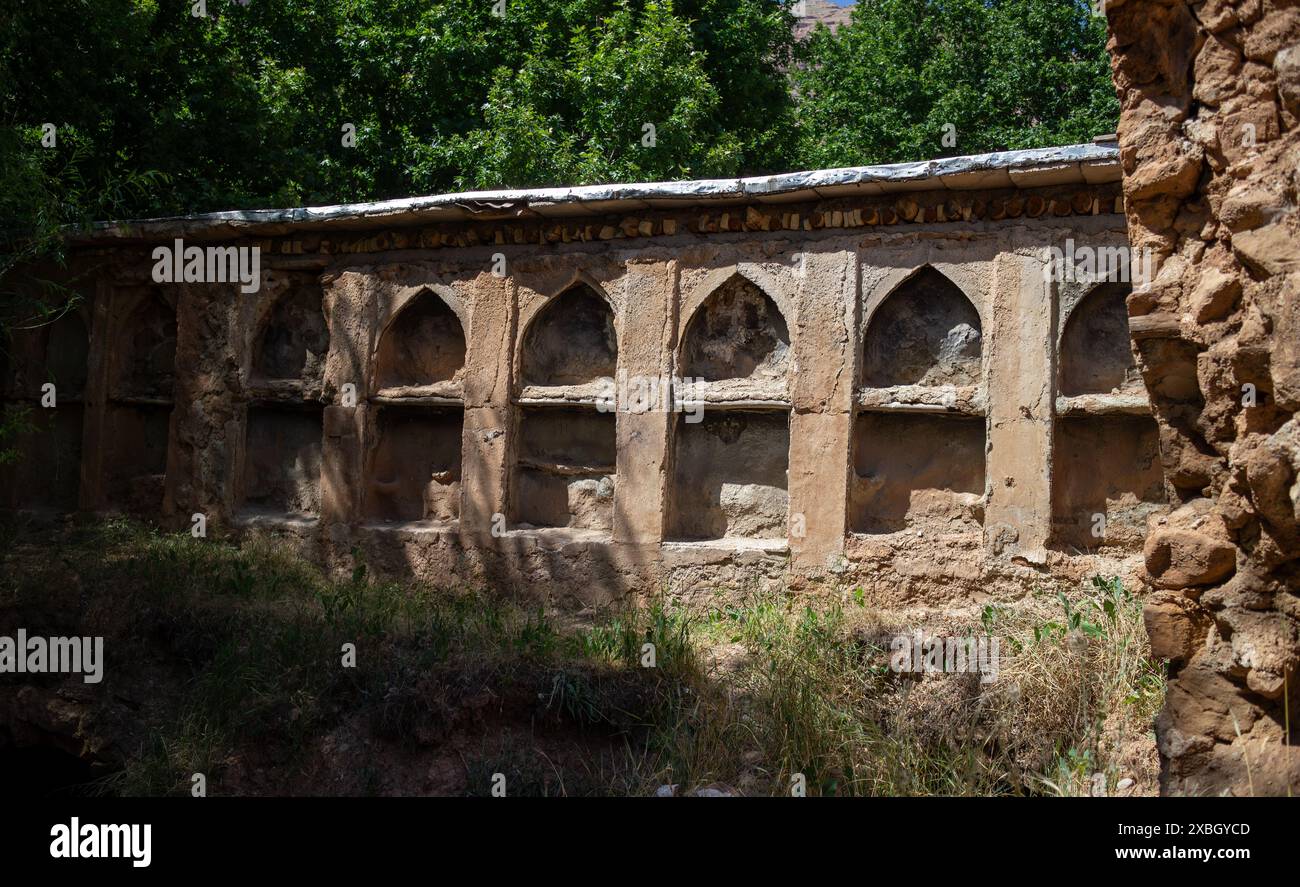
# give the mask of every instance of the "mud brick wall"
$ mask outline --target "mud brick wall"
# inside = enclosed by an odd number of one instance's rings
[[[1168,792],[1195,794],[1282,794],[1300,782],[1300,757],[1294,744],[1296,712],[1300,633],[1300,427],[1295,416],[1300,403],[1300,215],[1297,211],[1297,159],[1300,148],[1300,5],[1274,0],[1187,2],[1180,0],[1107,0],[1114,77],[1123,105],[1119,134],[1130,238],[1155,250],[1163,262],[1154,285],[1129,297],[1130,326],[1157,421],[1164,469],[1178,508],[1154,522],[1145,544],[1145,570],[1158,591],[1146,608],[1154,651],[1176,665],[1158,732]]]
[[[878,606],[970,607],[1101,572],[1136,580],[1148,516],[1164,513],[1168,496],[1156,452],[1157,435],[1129,344],[1124,283],[1048,280],[1048,247],[1127,248],[1115,162],[1083,182],[1074,163],[1023,174],[1024,187],[665,209],[613,216],[475,218],[432,225],[279,224],[256,231],[179,221],[186,243],[256,246],[262,254],[261,289],[245,295],[236,284],[154,284],[150,252],[161,241],[128,228],[78,243],[77,260],[94,282],[74,321],[26,342],[5,384],[9,404],[34,404],[43,378],[74,379],[54,422],[31,447],[32,458],[80,462],[50,490],[14,484],[5,504],[34,512],[129,512],[185,528],[200,513],[212,532],[273,532],[297,541],[306,556],[344,570],[358,551],[375,570],[447,583],[487,582],[581,602],[665,589],[680,596],[756,588],[849,590],[860,585]],[[85,369],[45,366],[81,354]]]

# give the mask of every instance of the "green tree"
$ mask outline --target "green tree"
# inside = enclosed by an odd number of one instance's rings
[[[206,0],[207,16],[196,17],[188,0],[0,0],[0,122],[11,127],[51,122],[78,135],[85,149],[74,168],[89,188],[148,168],[170,178],[170,187],[139,194],[115,212],[139,216],[263,206],[369,200],[451,189],[458,182],[536,184],[570,174],[604,182],[641,171],[680,176],[714,168],[757,171],[782,167],[792,156],[788,139],[793,110],[784,72],[791,54],[790,14],[780,0],[683,0],[676,11],[667,0],[505,0],[503,17],[489,0],[284,0],[272,3]],[[623,151],[624,134],[611,130],[653,110],[662,136],[657,160],[633,162]],[[519,156],[537,125],[560,154],[547,160],[539,142],[530,161],[456,151],[468,141],[524,139]],[[355,126],[355,146],[343,144],[343,125]]]
[[[802,50],[795,75],[801,163],[813,168],[899,161],[1080,142],[1115,128],[1119,108],[1111,82],[1105,47],[1105,24],[1084,0],[863,0],[854,10],[851,23],[834,33],[819,27]]]
[[[488,0],[206,0],[207,16],[197,18],[184,0],[0,0],[0,171],[19,181],[0,198],[4,231],[63,224],[85,217],[141,216],[240,208],[368,200],[453,189],[757,173],[1079,141],[1113,127],[1118,112],[1106,66],[1103,26],[1082,0],[862,0],[852,23],[835,34],[820,29],[798,53],[792,51],[790,0],[506,0],[502,17]],[[32,134],[46,121],[58,126],[58,147],[32,154]],[[147,171],[166,187],[130,187]],[[655,125],[655,147],[640,144],[647,122]],[[356,145],[343,144],[343,125],[355,127]],[[956,144],[942,143],[946,123],[955,128]]]
[[[720,124],[720,94],[708,77],[703,54],[693,47],[690,27],[673,15],[671,3],[651,1],[637,12],[626,2],[593,28],[578,27],[563,53],[532,52],[517,72],[499,67],[490,90],[483,127],[451,139],[445,149],[446,165],[466,171],[456,179],[459,187],[486,188],[501,185],[575,184],[737,174],[743,157],[739,138]]]

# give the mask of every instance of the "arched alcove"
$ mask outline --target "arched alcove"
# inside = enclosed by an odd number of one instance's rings
[[[704,409],[702,414],[682,413],[677,416],[674,437],[672,498],[668,518],[669,536],[681,540],[782,540],[788,536],[790,419],[784,392],[793,361],[788,324],[778,305],[763,289],[740,274],[733,274],[703,300],[684,328],[679,375],[712,383],[745,380],[759,385],[751,402],[729,403],[732,408]]]
[[[513,521],[527,526],[578,529],[607,533],[612,529],[614,492],[616,480],[616,413],[599,410],[594,400],[573,400],[560,405],[521,407],[518,416],[518,441],[511,499]],[[520,382],[522,386],[577,386],[616,376],[618,350],[614,313],[605,298],[593,287],[580,281],[553,298],[538,311],[524,333],[520,354]]]
[[[765,381],[784,380],[791,362],[790,337],[786,320],[773,300],[758,286],[737,273],[713,291],[694,313],[683,335],[681,375],[710,381],[743,378]]]
[[[1144,385],[1131,348],[1126,302],[1131,286],[1115,281],[1098,284],[1076,304],[1064,323],[1059,346],[1059,393],[1067,398],[1081,398],[1069,413],[1055,417],[1052,466],[1053,543],[1066,550],[1086,550],[1107,547],[1137,549],[1143,543],[1148,518],[1166,506],[1157,424],[1152,416],[1130,413],[1131,405],[1109,403],[1104,395],[1143,395]]]
[[[376,363],[376,386],[380,395],[370,413],[363,512],[369,521],[446,523],[458,519],[460,502],[461,442],[464,413],[458,388],[440,393],[434,404],[423,398],[426,386],[462,380],[466,357],[466,339],[461,319],[441,296],[426,287],[403,305],[381,336]]]
[[[110,507],[142,515],[156,515],[162,507],[169,442],[177,341],[177,322],[175,310],[158,290],[145,290],[119,322],[119,347],[104,436],[107,446],[105,496]]]
[[[849,525],[855,533],[886,534],[907,530],[945,535],[973,532],[983,523],[986,488],[986,422],[979,407],[967,400],[948,410],[936,411],[933,400],[912,402],[892,398],[886,402],[868,400],[870,406],[857,412],[854,423]],[[982,328],[979,313],[961,288],[929,264],[904,279],[877,305],[867,324],[863,339],[862,386],[868,390],[901,386],[964,387],[979,385],[982,378]]]
[[[319,286],[305,285],[292,288],[279,297],[265,319],[253,352],[252,376],[260,380],[296,380],[320,382],[329,343],[329,331],[322,308],[322,294]]]
[[[459,379],[463,373],[466,350],[465,334],[460,320],[443,299],[427,288],[415,296],[403,307],[382,335],[376,361],[376,385],[378,389],[426,386],[434,383]]]
[[[981,376],[982,329],[979,314],[960,288],[933,267],[926,266],[899,285],[876,310],[870,321],[864,338],[863,383],[866,387],[880,388],[904,385],[963,386],[978,384]]]
[[[1126,299],[1131,287],[1124,283],[1108,282],[1098,286],[1086,295],[1070,314],[1064,328],[1060,345],[1060,390],[1064,396],[1142,392],[1142,381],[1131,350]]]
[[[121,324],[120,350],[118,356],[115,395],[128,397],[148,397],[171,398],[175,376],[175,360],[177,329],[175,311],[159,293],[151,292],[141,297],[138,303]]]
[[[240,506],[246,516],[304,519],[316,518],[320,509],[323,438],[323,406],[320,389],[329,348],[329,330],[323,307],[322,285],[312,274],[291,272],[285,275],[285,287],[263,313],[251,346],[250,379],[256,392],[253,402],[246,404]]]
[[[552,299],[536,315],[523,338],[521,362],[523,384],[542,386],[579,385],[615,375],[617,360],[617,342],[613,313],[607,301],[587,284],[577,284]]]
[[[45,328],[44,357],[45,381],[54,382],[61,394],[79,396],[84,390],[87,378],[87,366],[89,347],[89,335],[87,327],[80,313],[73,309]]]
[[[79,310],[72,309],[32,331],[37,349],[31,353],[31,374],[28,395],[43,398],[42,385],[54,384],[54,407],[33,409],[32,401],[24,406],[29,429],[15,437],[14,444],[22,456],[0,474],[0,487],[13,489],[13,503],[19,507],[66,512],[76,510],[79,501],[85,392],[89,339],[87,326]]]

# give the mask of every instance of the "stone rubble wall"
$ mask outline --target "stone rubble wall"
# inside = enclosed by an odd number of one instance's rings
[[[1146,619],[1155,654],[1174,661],[1173,679],[1158,728],[1166,791],[1177,794],[1283,794],[1300,789],[1297,671],[1300,660],[1300,324],[1300,218],[1297,205],[1300,162],[1300,4],[1275,0],[1107,0],[1114,80],[1123,105],[1119,133],[1129,234],[1134,244],[1155,249],[1160,265],[1154,285],[1129,297],[1130,327],[1159,428],[1164,469],[1178,508],[1153,522],[1145,544],[1144,569],[1158,591],[1147,604]]]

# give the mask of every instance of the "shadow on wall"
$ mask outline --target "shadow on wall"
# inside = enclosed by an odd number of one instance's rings
[[[600,411],[594,394],[585,391],[555,398],[557,404],[530,404],[517,402],[515,464],[510,494],[510,525],[528,528],[562,528],[597,531],[607,538],[612,534],[616,483],[616,413]],[[532,320],[522,338],[520,383],[535,389],[557,389],[569,386],[585,386],[616,375],[618,352],[614,312],[607,298],[586,284],[576,284],[551,299]],[[538,397],[548,397],[547,391],[536,391]]]
[[[386,522],[424,522],[449,525],[460,519],[462,440],[464,421],[463,381],[466,347],[464,329],[458,316],[438,294],[426,288],[406,303],[380,336],[375,363],[375,376],[378,395],[371,399],[367,450],[364,457],[366,481],[362,507],[367,520]]]
[[[174,403],[177,321],[174,301],[158,287],[119,291],[118,296],[134,302],[133,307],[119,315],[116,327],[118,335],[109,340],[119,343],[110,365],[108,405],[105,418],[104,496],[109,509],[144,516],[156,516],[162,511],[167,463],[170,422]]]

